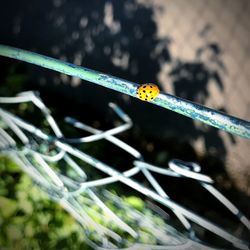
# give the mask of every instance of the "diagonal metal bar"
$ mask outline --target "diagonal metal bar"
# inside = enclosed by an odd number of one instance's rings
[[[131,96],[136,97],[137,88],[139,84],[131,82],[86,68],[82,67],[66,62],[61,61],[53,58],[28,51],[4,45],[0,45],[0,55],[16,59],[40,66],[82,79],[114,90]],[[164,93],[160,93],[154,100],[150,101],[151,103],[173,111],[191,118],[200,121],[209,125],[226,131],[244,138],[250,139],[250,122],[220,112],[175,96]]]

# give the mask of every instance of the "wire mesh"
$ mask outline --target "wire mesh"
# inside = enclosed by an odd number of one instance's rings
[[[0,104],[10,104],[31,102],[41,111],[50,127],[52,133],[46,132],[3,108],[0,108],[0,114],[2,125],[0,129],[0,148],[2,153],[8,155],[17,162],[20,166],[34,181],[41,189],[48,193],[51,198],[57,202],[66,210],[82,225],[88,243],[95,249],[208,249],[215,249],[211,246],[208,246],[198,238],[193,229],[193,223],[198,225],[220,237],[239,249],[249,249],[248,243],[230,233],[213,223],[173,201],[158,182],[153,173],[176,178],[190,178],[198,183],[214,196],[234,214],[249,231],[250,229],[250,222],[229,200],[213,187],[213,181],[210,177],[200,173],[201,168],[198,164],[185,162],[178,160],[169,161],[169,169],[162,168],[145,162],[141,153],[131,146],[115,136],[129,129],[132,125],[132,120],[115,103],[110,103],[110,107],[122,121],[122,124],[114,128],[103,131],[92,127],[71,117],[66,117],[65,122],[81,130],[87,131],[93,135],[77,138],[71,138],[65,137],[50,112],[36,92],[24,92],[14,97],[0,97]],[[107,140],[124,150],[135,158],[131,168],[122,173],[115,168],[86,153],[76,146],[89,142],[93,142],[102,139]],[[128,204],[120,197],[119,191],[110,190],[109,185],[117,183],[124,184],[145,197],[149,198],[153,201],[144,212]],[[186,234],[181,233],[169,224],[167,213],[162,210],[159,205],[172,210],[187,232]],[[151,184],[151,188],[133,178],[139,173],[143,174],[145,179]],[[95,168],[106,176],[95,179],[91,179],[91,173]],[[58,162],[65,162],[68,168],[66,172],[57,166]],[[45,152],[41,150],[41,145],[47,145]],[[123,211],[125,216],[117,213],[117,209]],[[85,163],[89,164],[91,168],[85,168]]]

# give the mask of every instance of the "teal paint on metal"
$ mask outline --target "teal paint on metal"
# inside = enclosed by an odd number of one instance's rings
[[[131,82],[115,77],[69,63],[46,56],[16,48],[4,45],[0,45],[0,55],[19,60],[43,67],[72,76],[79,77],[79,78],[102,86],[131,96],[136,97],[136,91],[139,84]],[[224,130],[228,132],[245,138],[250,139],[250,122],[243,120],[209,108],[180,98],[175,96],[164,93],[161,93],[153,100],[149,102],[178,113],[220,129]]]
[[[66,62],[49,57],[32,52],[16,48],[10,47],[11,46],[0,45],[0,55],[16,59],[40,66],[69,75],[81,78],[81,79],[98,84],[105,87],[127,94],[133,96],[136,94],[137,84],[118,78],[89,69],[82,67]]]
[[[228,132],[234,134],[238,135],[244,138],[250,139],[250,122],[231,116],[222,112],[217,111],[196,103],[191,102],[175,96],[167,94],[160,94],[154,101],[154,103],[162,107],[164,107],[173,111],[181,114],[191,118],[195,120],[198,120],[209,125],[220,129]]]

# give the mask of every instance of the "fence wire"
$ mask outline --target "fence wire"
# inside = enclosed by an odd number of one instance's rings
[[[130,82],[126,80],[95,71],[88,68],[82,67],[53,58],[36,53],[9,46],[1,45],[0,43],[0,55],[16,59],[47,68],[59,72],[85,80],[102,86],[137,98],[137,90],[140,85],[138,83]],[[197,120],[214,127],[224,130],[230,133],[235,134],[244,138],[250,139],[250,122],[226,114],[199,104],[165,93],[161,92],[154,100],[150,101],[151,103],[173,111],[186,116],[195,120]]]
[[[53,133],[48,133],[3,108],[0,108],[1,125],[0,130],[0,153],[9,155],[33,180],[41,189],[48,193],[51,198],[57,202],[75,218],[83,227],[87,242],[95,249],[216,249],[201,241],[196,234],[192,225],[196,224],[229,242],[238,249],[249,249],[249,243],[233,235],[214,223],[173,201],[160,184],[154,174],[176,178],[189,178],[197,182],[217,199],[238,218],[245,227],[250,231],[250,221],[225,197],[213,187],[213,181],[210,177],[200,173],[201,167],[196,163],[171,160],[168,169],[145,162],[141,153],[130,145],[115,136],[133,127],[132,121],[126,113],[114,103],[110,103],[110,107],[122,121],[121,125],[104,131],[92,127],[71,117],[66,117],[65,122],[76,128],[92,134],[91,135],[79,138],[69,138],[64,135],[50,112],[37,93],[33,92],[24,92],[14,97],[0,97],[0,104],[33,103],[43,114]],[[77,146],[89,142],[97,141],[102,139],[107,140],[134,157],[134,161],[128,170],[121,172],[115,168],[86,153]],[[149,207],[154,213],[145,213],[131,206],[122,200],[119,194],[110,190],[109,184],[122,183],[153,201]],[[161,206],[171,209],[186,230],[186,234],[179,233],[176,229],[169,224],[166,214],[160,207]],[[85,163],[103,173],[105,177],[101,177],[93,180],[85,167]],[[135,180],[135,176],[140,172],[144,177],[151,185],[151,189],[143,183]],[[65,162],[68,168],[66,172],[57,166],[58,162]],[[45,152],[41,150],[41,145],[46,145],[48,150]],[[123,212],[126,216],[122,216],[117,213],[117,209]]]

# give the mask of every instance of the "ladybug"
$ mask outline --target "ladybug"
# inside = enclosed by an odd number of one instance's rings
[[[159,90],[158,86],[154,84],[148,83],[140,85],[137,89],[137,97],[142,100],[145,101],[151,101],[156,98],[160,91]]]

